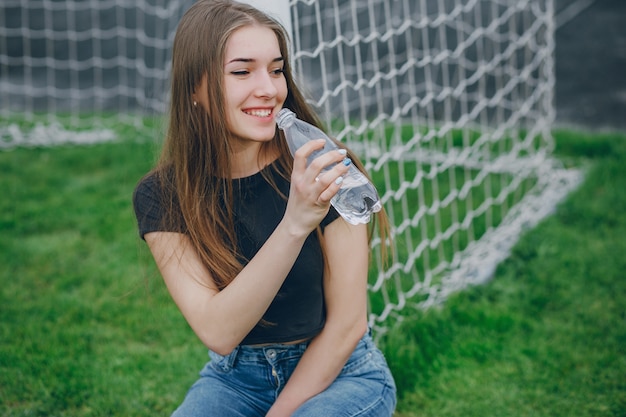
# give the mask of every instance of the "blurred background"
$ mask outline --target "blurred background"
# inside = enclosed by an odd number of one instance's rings
[[[555,43],[556,79],[555,102],[557,112],[556,125],[561,126],[579,127],[595,130],[626,130],[626,0],[556,0],[556,26]]]
[[[555,41],[556,81],[555,98],[557,126],[582,127],[595,130],[626,129],[626,0],[555,0]],[[98,48],[102,48],[103,58],[110,58],[119,51],[131,57],[142,52],[146,68],[129,68],[125,73],[111,66],[100,69],[98,76],[103,78],[105,87],[118,85],[141,86],[145,97],[125,96],[124,92],[104,91],[99,93],[112,99],[101,104],[104,109],[126,108],[139,99],[140,107],[163,110],[162,93],[166,87],[167,69],[161,66],[163,50],[170,39],[156,39],[153,49],[145,47],[140,51],[132,37],[126,43],[118,44],[115,38],[109,36]],[[24,106],[18,102],[29,99],[20,85],[25,69],[11,64],[0,78],[0,87],[5,94],[0,99],[0,108],[20,111]],[[94,74],[81,70],[84,79],[70,80],[64,68],[59,68],[49,75],[45,67],[34,68],[28,76],[33,78],[37,96],[43,97],[51,74],[59,87],[66,88],[71,82],[76,88],[89,87]],[[25,15],[19,2],[0,4],[0,21],[5,22],[7,31],[18,29],[28,20],[34,29],[51,23],[44,21],[43,13],[39,17],[32,13]],[[192,0],[170,2],[168,8],[171,15],[161,21],[148,19],[142,22],[149,36],[159,33],[167,33],[167,25],[175,25],[181,13]],[[30,43],[28,52],[18,36],[13,36],[0,45],[9,55],[17,58],[27,53],[34,57],[46,56],[46,39]],[[62,28],[72,24],[77,30],[84,30],[94,24],[88,8],[80,14],[81,18],[70,21],[64,10],[55,6],[57,10],[53,16],[52,27]],[[54,46],[58,59],[73,54],[75,59],[88,59],[94,47],[89,39],[79,41],[77,51],[61,42]],[[54,102],[44,99],[32,100],[28,107],[36,109],[42,106],[64,108],[63,97],[57,97]],[[100,27],[105,31],[117,21],[113,8],[98,16]],[[93,97],[87,96],[65,97],[79,103],[82,109],[93,107]],[[135,9],[127,8],[125,19],[129,22],[138,22]],[[150,77],[136,77],[143,72],[150,72]],[[112,100],[120,95],[122,102]],[[125,79],[119,81],[120,73]]]

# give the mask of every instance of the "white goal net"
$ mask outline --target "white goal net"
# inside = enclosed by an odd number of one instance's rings
[[[380,192],[392,224],[393,262],[384,269],[378,254],[383,241],[373,239],[374,256],[370,276],[370,325],[380,333],[416,308],[426,308],[468,285],[486,282],[522,232],[542,219],[580,179],[578,172],[561,169],[550,157],[552,146],[550,131],[554,115],[553,100],[554,0],[284,0],[292,32],[295,70],[329,128],[361,156]],[[177,21],[192,1],[142,0],[57,1],[51,0],[3,0],[0,11],[0,148],[114,140],[121,126],[134,128],[140,135],[153,136],[152,119],[166,112],[170,46]]]
[[[137,133],[148,136],[153,135],[154,118],[166,112],[170,49],[177,23],[190,1],[146,0],[142,1],[120,0],[1,0],[0,5],[0,120],[0,149],[18,146],[43,146],[66,143],[82,144],[115,139],[126,128],[134,129]]]

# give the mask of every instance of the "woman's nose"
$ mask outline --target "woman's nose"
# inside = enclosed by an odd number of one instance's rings
[[[260,97],[273,98],[277,93],[277,89],[273,79],[270,74],[264,73],[259,76],[258,84],[256,90],[256,95]]]

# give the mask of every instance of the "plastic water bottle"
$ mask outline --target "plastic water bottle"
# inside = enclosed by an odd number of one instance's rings
[[[382,207],[377,191],[371,182],[354,166],[350,164],[349,171],[345,175],[340,189],[331,200],[331,204],[344,219],[354,225],[369,222],[372,213],[380,211]],[[284,132],[291,154],[295,154],[296,150],[309,141],[324,138],[326,142],[324,148],[313,152],[308,158],[308,164],[318,156],[332,150],[338,149],[337,145],[323,132],[316,127],[300,119],[289,109],[283,108],[276,116],[277,125]],[[327,166],[324,171],[332,168]]]

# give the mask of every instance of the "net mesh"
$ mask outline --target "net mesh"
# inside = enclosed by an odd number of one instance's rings
[[[485,282],[523,231],[539,222],[580,180],[579,172],[562,169],[551,157],[552,148],[554,20],[552,0],[284,0],[291,13],[294,69],[329,128],[361,157],[380,192],[392,226],[392,237],[386,242],[373,238],[373,262],[369,278],[371,326],[380,334],[415,308],[427,308],[468,285]],[[166,112],[170,49],[178,19],[193,1],[148,1],[98,0],[87,1],[3,0],[0,13],[0,147],[86,143],[115,139],[122,128],[131,128],[134,135],[155,135],[150,119]],[[382,244],[394,247],[392,262],[384,264],[380,256]]]
[[[4,0],[0,6],[0,137],[0,147],[43,145],[66,143],[89,143],[115,139],[121,129],[127,126],[143,134],[153,133],[146,130],[150,116],[158,117],[166,111],[170,50],[176,25],[189,1],[140,1],[106,0],[72,1],[46,0]]]
[[[339,139],[358,150],[380,191],[394,230],[390,242],[373,241],[375,266],[370,275],[370,325],[380,332],[415,308],[424,308],[443,301],[450,293],[490,279],[497,263],[504,259],[522,231],[539,222],[580,179],[578,172],[561,169],[550,157],[553,146],[550,130],[554,115],[553,100],[553,5],[550,0],[328,1],[292,1],[296,66],[311,94],[312,101]],[[394,248],[393,262],[385,267],[377,249],[385,243]]]

